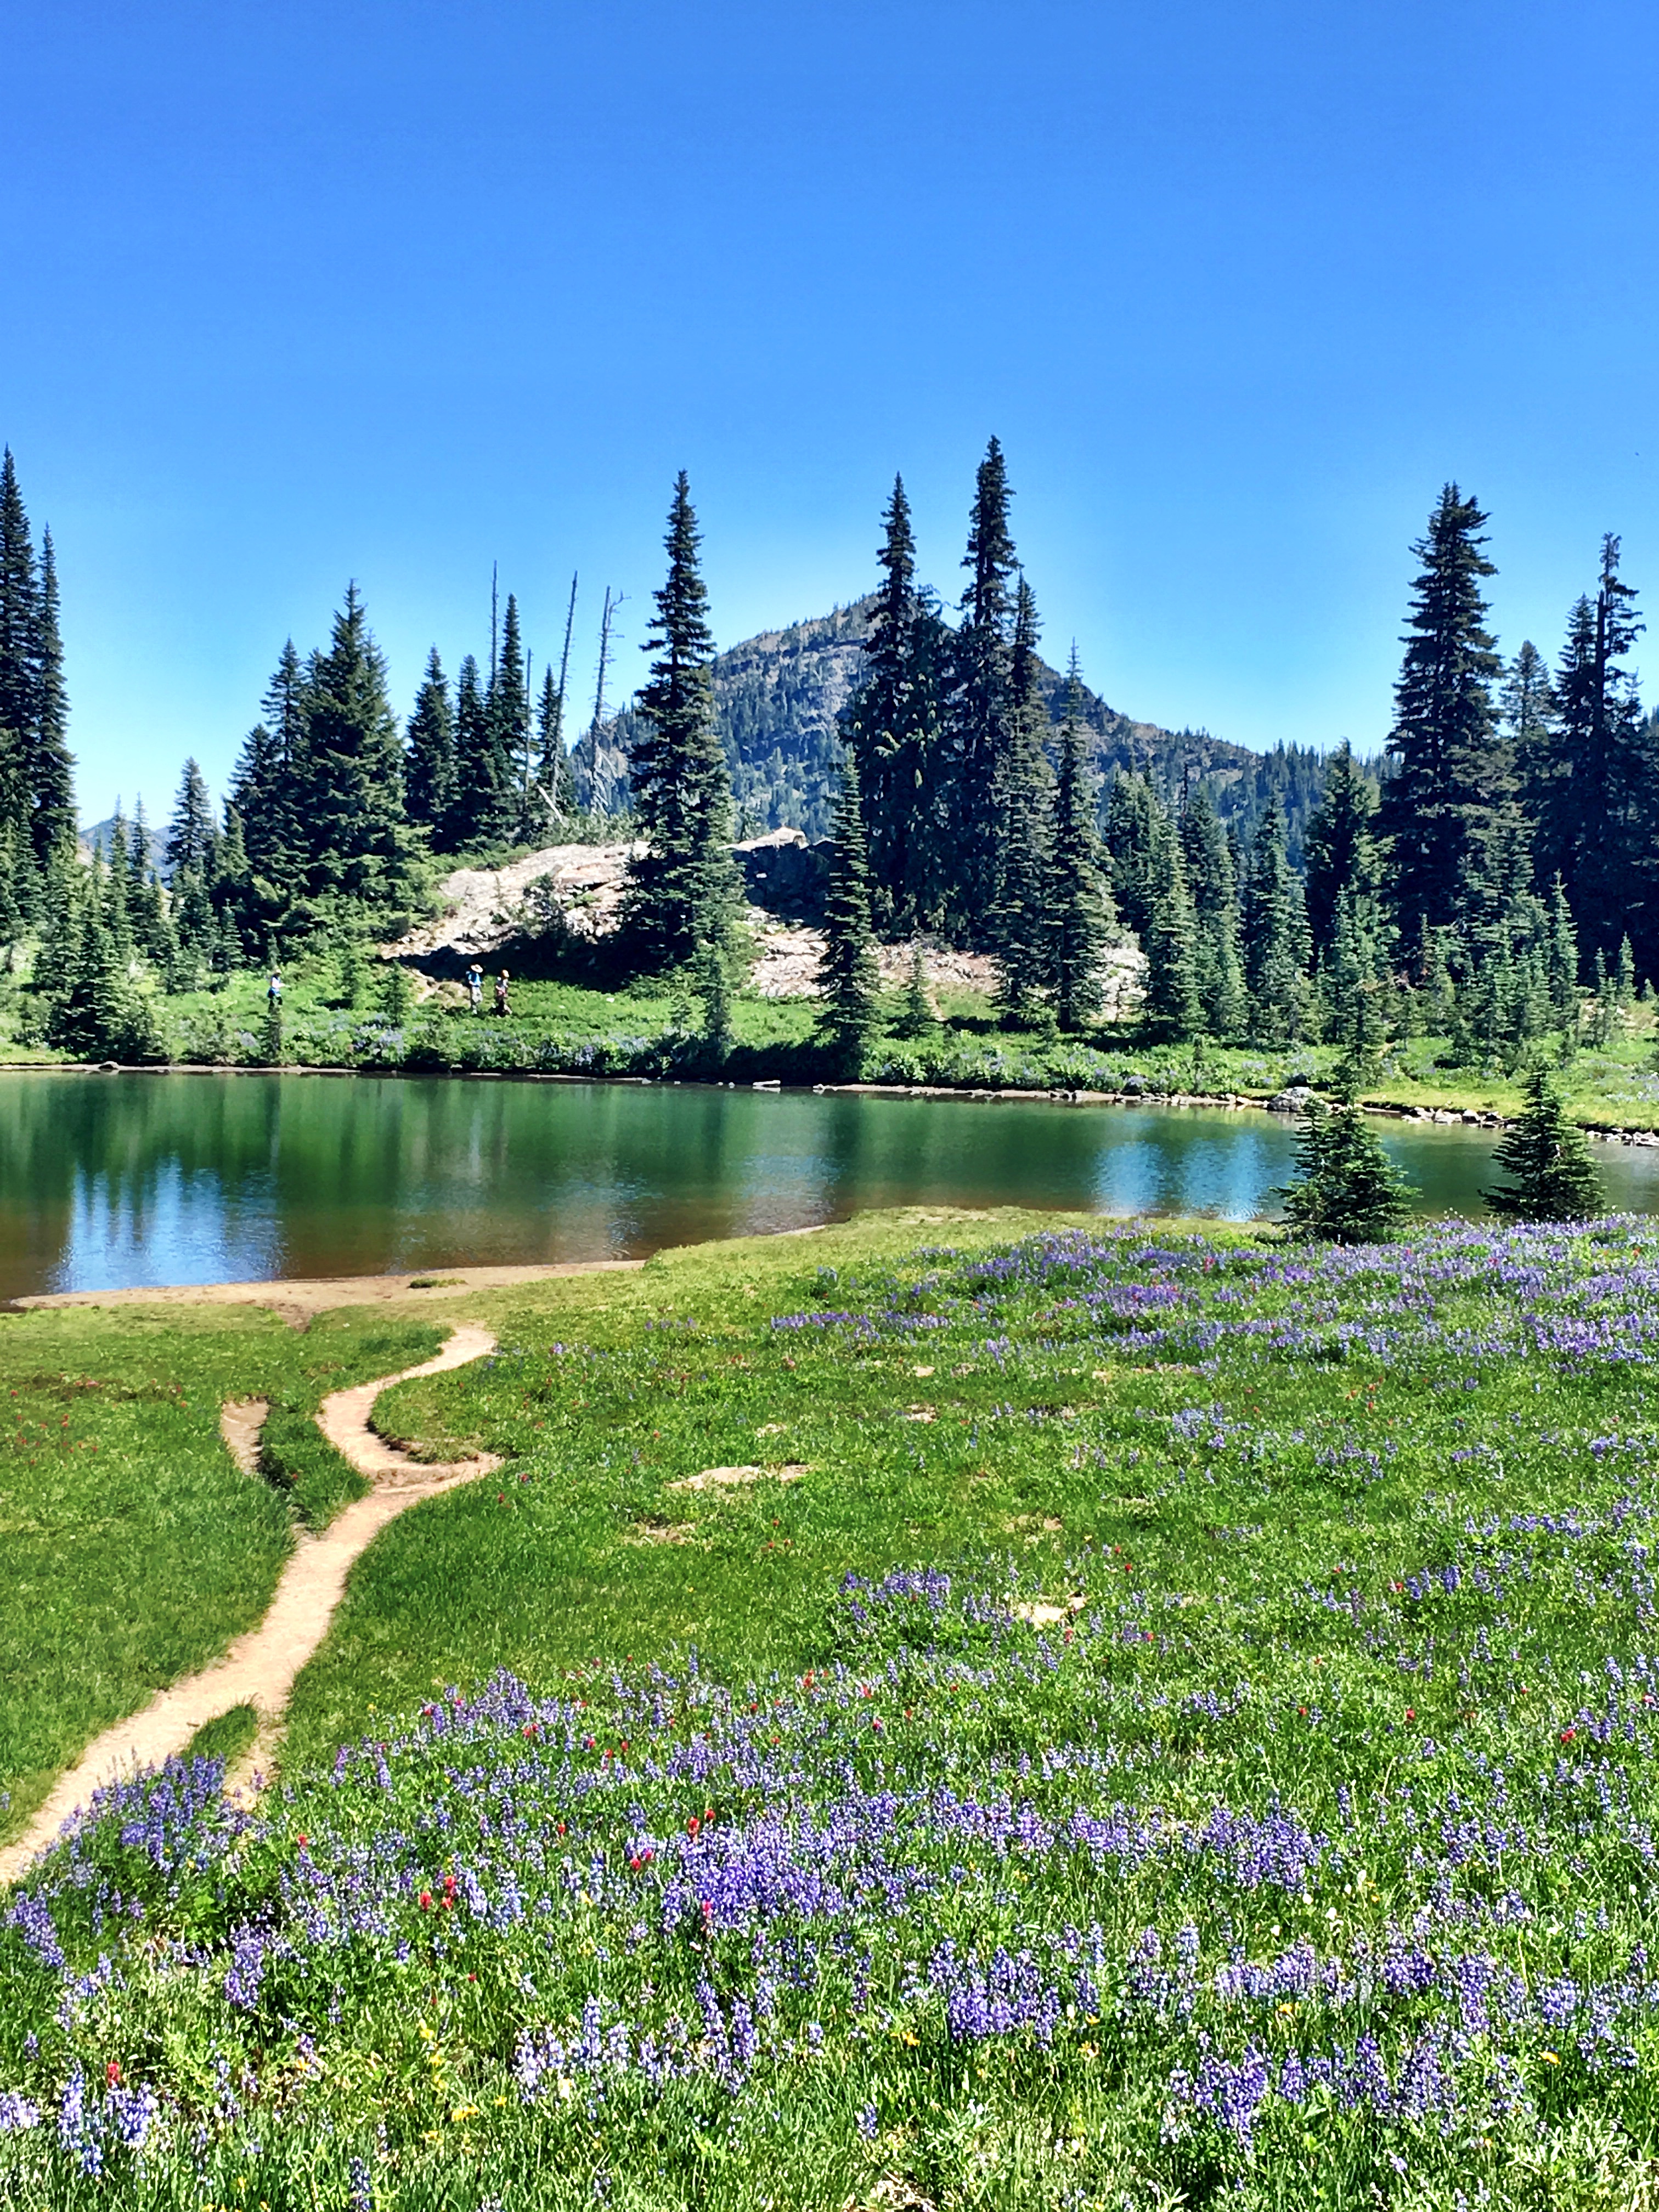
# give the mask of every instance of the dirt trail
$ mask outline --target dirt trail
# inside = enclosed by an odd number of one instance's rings
[[[264,1617],[209,1667],[159,1692],[148,1707],[107,1729],[59,1779],[22,1834],[0,1852],[0,1882],[14,1879],[96,1789],[179,1753],[205,1723],[239,1705],[252,1705],[260,1718],[259,1741],[227,1783],[244,1778],[260,1753],[268,1756],[292,1683],[324,1638],[355,1560],[387,1522],[423,1499],[489,1473],[501,1463],[489,1454],[453,1464],[423,1465],[373,1432],[368,1422],[377,1395],[395,1382],[453,1370],[486,1355],[496,1346],[494,1334],[477,1325],[458,1325],[436,1358],[410,1369],[333,1395],[324,1401],[316,1418],[328,1440],[374,1486],[370,1494],[343,1509],[323,1533],[301,1533]]]

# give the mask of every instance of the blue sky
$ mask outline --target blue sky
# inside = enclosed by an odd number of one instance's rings
[[[1607,528],[1625,534],[1626,575],[1659,605],[1653,138],[1659,12],[1631,0],[772,0],[234,3],[0,0],[6,155],[0,197],[0,436],[14,447],[32,514],[57,537],[84,815],[139,790],[162,813],[186,751],[220,788],[284,636],[319,642],[349,576],[358,578],[405,709],[427,648],[486,650],[490,562],[520,595],[538,662],[556,647],[570,572],[581,571],[577,684],[588,685],[602,587],[623,590],[626,681],[633,683],[673,471],[690,469],[720,641],[823,610],[872,583],[878,514],[896,468],[912,492],[926,574],[954,597],[974,467],[992,431],[1008,452],[1018,539],[1056,659],[1075,636],[1090,682],[1128,712],[1250,743],[1382,740],[1415,535],[1443,479],[1455,476],[1492,510],[1495,618],[1508,650],[1528,634],[1552,653]]]

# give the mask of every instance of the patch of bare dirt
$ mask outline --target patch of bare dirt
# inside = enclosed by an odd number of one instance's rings
[[[708,1468],[695,1474],[667,1484],[669,1490],[695,1492],[735,1487],[765,1480],[791,1482],[801,1480],[809,1470],[804,1463],[787,1463],[765,1466],[726,1466]]]
[[[262,1397],[228,1401],[221,1408],[220,1421],[221,1433],[237,1466],[245,1475],[254,1476],[259,1472],[259,1453],[261,1433],[269,1413],[269,1401]]]

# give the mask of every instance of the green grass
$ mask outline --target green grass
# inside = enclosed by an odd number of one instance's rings
[[[252,1704],[241,1704],[206,1723],[193,1736],[182,1754],[186,1762],[199,1759],[222,1761],[228,1770],[252,1745],[258,1730],[258,1714]]]
[[[506,1466],[398,1520],[360,1560],[333,1632],[296,1688],[280,1791],[240,1833],[204,1800],[155,1850],[94,1833],[38,1887],[69,1958],[59,1977],[25,1932],[0,1936],[0,2071],[48,2116],[0,2145],[44,2202],[343,2207],[369,2185],[380,2212],[575,2208],[1080,2208],[1634,2212],[1659,2182],[1659,2014],[1650,1839],[1659,1813],[1651,1559],[1659,1529],[1651,1350],[1659,1273],[1641,1225],[1559,1237],[1443,1224],[1398,1255],[1303,1253],[1245,1230],[1090,1224],[1087,1244],[1010,1243],[1034,1218],[909,1212],[813,1234],[663,1255],[641,1272],[475,1295],[502,1343],[494,1360],[397,1387],[383,1422],[445,1457],[484,1443]],[[1392,2083],[1426,2046],[1456,2100],[1442,2109],[1273,2091],[1242,2130],[1205,2104],[1204,2069],[1354,2058],[1363,2033]],[[110,2180],[82,2188],[52,2114],[71,2060],[100,2094],[110,2063],[161,2099],[156,2148],[142,2166],[104,2137]],[[1005,1952],[1012,1985],[1061,1975],[1048,2027],[952,2028],[939,1992],[942,1946],[984,1972]],[[659,2035],[685,2063],[666,2083],[575,2052],[592,2032]],[[738,2089],[719,2079],[709,2019],[736,2033],[738,2000],[754,2010],[760,2051]],[[706,1468],[804,1468],[727,1490],[672,1487]],[[111,1887],[144,1908],[131,1937],[97,1918]],[[945,1596],[883,1583],[896,1569],[951,1576]],[[104,1949],[118,1971],[57,2013]],[[1145,1841],[1084,1849],[1076,1820]],[[1056,1963],[1096,1959],[1087,1995]]]
[[[302,1440],[310,1412],[326,1392],[426,1358],[442,1340],[440,1328],[353,1309],[322,1316],[302,1334],[257,1309],[118,1306],[10,1313],[0,1317],[0,1532],[6,1566],[0,1582],[0,1790],[7,1793],[0,1836],[15,1831],[94,1734],[143,1705],[156,1689],[203,1666],[262,1613],[292,1543],[293,1514],[280,1486],[240,1474],[219,1436],[219,1407],[226,1399],[264,1395],[283,1409],[301,1515],[318,1526],[356,1479],[313,1430],[314,1449]]]

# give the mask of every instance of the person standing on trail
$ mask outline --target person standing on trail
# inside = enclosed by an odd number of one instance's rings
[[[510,1016],[509,993],[509,972],[503,969],[497,978],[495,988],[495,1012],[498,1017]]]
[[[273,1012],[280,1011],[283,1000],[283,981],[279,971],[273,969],[270,976],[267,992],[268,1008]]]
[[[475,1015],[481,1014],[483,976],[480,964],[475,960],[467,970],[465,978],[471,1012]]]

